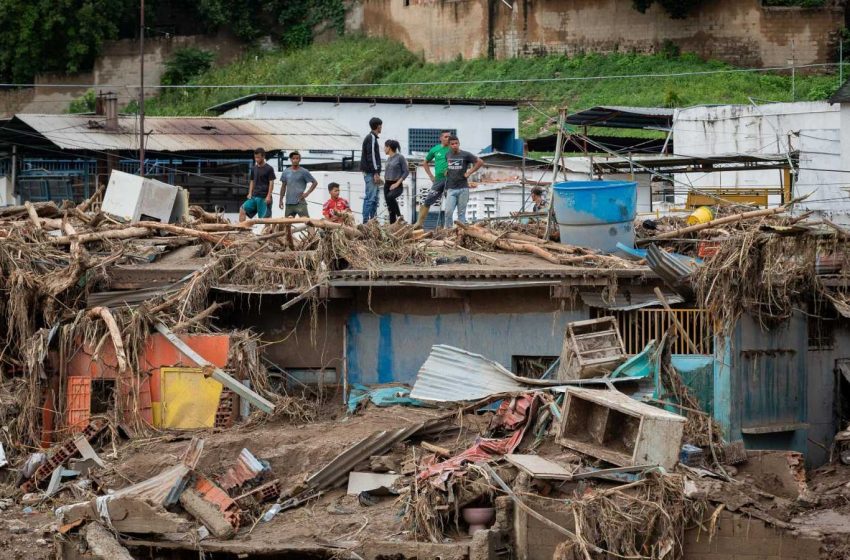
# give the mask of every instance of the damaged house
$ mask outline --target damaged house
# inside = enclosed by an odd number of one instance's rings
[[[840,430],[847,425],[847,233],[842,227],[795,212],[796,198],[767,209],[718,202],[709,219],[679,215],[634,220],[638,193],[633,182],[571,182],[555,185],[554,216],[478,223],[424,231],[400,222],[352,225],[308,218],[266,218],[235,222],[199,206],[124,219],[105,210],[112,190],[130,180],[115,171],[109,186],[76,204],[40,201],[0,208],[1,419],[10,550],[36,558],[325,558],[589,559],[605,558],[834,558],[848,550],[843,505],[850,471]],[[595,220],[571,223],[568,199]],[[146,189],[177,189],[149,178],[135,178]],[[51,541],[23,538],[42,526]],[[586,193],[607,203],[581,205]]]

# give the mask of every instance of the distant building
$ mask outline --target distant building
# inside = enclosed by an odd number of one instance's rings
[[[247,193],[250,170],[253,165],[253,149],[263,147],[273,164],[277,154],[295,149],[359,152],[361,139],[354,133],[327,119],[247,119],[204,117],[150,117],[145,120],[146,140],[145,175],[189,190],[190,204],[199,205],[210,211],[237,212]],[[100,184],[105,184],[112,169],[135,173],[139,171],[139,139],[137,118],[106,111],[112,115],[49,115],[17,114],[0,122],[0,205],[16,204],[24,201],[67,200],[78,202],[90,196]]]
[[[405,156],[423,155],[438,142],[441,129],[451,130],[459,137],[462,149],[476,154],[495,151],[521,155],[523,142],[518,138],[519,124],[518,102],[510,100],[344,96],[312,95],[253,94],[217,105],[208,110],[224,117],[256,119],[330,119],[347,129],[355,131],[363,137],[369,132],[368,120],[372,117],[382,118],[384,124],[381,139],[397,139]],[[356,169],[359,164],[359,151],[355,154],[322,150],[308,150],[302,154],[305,165],[316,162],[339,161],[347,157],[347,167]]]
[[[809,197],[796,206],[798,211],[811,210],[824,217],[850,225],[850,145],[850,96],[837,94],[830,102],[773,103],[761,105],[737,105],[703,106],[677,110],[672,125],[676,156],[763,158],[775,162],[774,169],[757,170],[742,168],[732,171],[707,170],[699,168],[678,175],[679,180],[695,189],[715,191],[719,189],[760,190],[767,193],[771,205],[778,204],[784,197]]]

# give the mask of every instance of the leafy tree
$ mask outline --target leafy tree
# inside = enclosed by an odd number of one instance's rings
[[[162,85],[179,85],[186,84],[194,78],[210,69],[213,63],[215,56],[213,53],[199,48],[191,47],[185,47],[175,51],[171,58],[165,64],[165,71],[161,78]]]
[[[38,72],[75,72],[91,67],[105,40],[117,37],[120,23],[124,18],[133,17],[135,2],[131,0],[0,0],[0,80],[18,82],[30,82]]]
[[[196,8],[209,25],[228,26],[242,39],[252,41],[263,36],[271,36],[285,47],[302,47],[312,43],[314,28],[323,25],[328,25],[340,34],[344,32],[345,16],[345,6],[342,0],[198,0]]]

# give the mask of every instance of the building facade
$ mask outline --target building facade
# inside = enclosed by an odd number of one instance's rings
[[[825,102],[800,102],[757,105],[737,105],[705,106],[677,110],[673,124],[676,156],[713,156],[734,155],[757,156],[784,156],[799,160],[794,166],[796,172],[789,176],[779,169],[758,171],[698,172],[684,174],[678,178],[697,189],[740,188],[772,189],[771,204],[779,204],[779,191],[790,183],[792,197],[809,197],[796,206],[799,211],[812,210],[823,216],[845,224],[850,222],[850,198],[845,189],[850,186],[847,163],[850,158],[850,141],[842,142],[845,127],[850,131],[850,118],[842,119],[844,105]]]
[[[423,156],[438,142],[441,129],[453,131],[460,139],[462,149],[476,154],[489,151],[522,154],[522,143],[517,137],[519,130],[519,114],[516,101],[498,100],[415,98],[388,97],[384,98],[255,94],[209,108],[224,117],[254,119],[274,119],[279,118],[302,119],[330,119],[345,128],[365,135],[369,133],[369,118],[377,117],[383,120],[382,139],[394,139],[399,141],[403,153],[409,156]],[[311,150],[302,154],[305,163],[334,161],[345,157],[354,158],[352,165],[356,169],[359,164],[359,150],[356,154]]]

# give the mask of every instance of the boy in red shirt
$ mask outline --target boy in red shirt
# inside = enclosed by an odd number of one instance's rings
[[[352,217],[349,202],[340,196],[340,188],[338,183],[332,182],[328,184],[330,197],[326,202],[323,207],[322,213],[325,219],[337,223],[346,223],[350,221]]]

